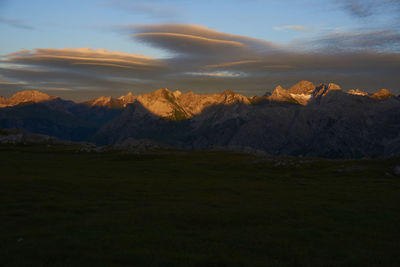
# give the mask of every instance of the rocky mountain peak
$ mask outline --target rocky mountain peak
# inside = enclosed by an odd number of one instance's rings
[[[328,86],[328,90],[341,90],[341,87],[338,85],[334,83],[329,83]]]
[[[32,102],[37,103],[39,102],[52,100],[58,97],[52,96],[51,96],[47,94],[40,92],[36,90],[24,90],[26,91],[22,91],[15,94],[9,99],[11,104],[15,104],[14,105],[26,102]]]
[[[182,95],[182,92],[178,90],[177,90],[173,92],[173,94],[175,97],[176,98],[177,98]]]
[[[94,102],[92,104],[95,106],[100,106],[105,104],[111,101],[111,97],[110,96],[106,97],[107,96],[102,96],[98,98],[92,101]]]
[[[282,101],[281,98],[287,96],[288,94],[287,92],[282,86],[278,85],[274,90],[268,97],[270,100],[281,101]]]
[[[169,119],[178,119],[187,118],[188,116],[187,112],[178,104],[178,98],[177,98],[180,94],[176,92],[173,92],[166,88],[160,88],[154,92],[137,96],[137,101],[150,112],[157,116]]]
[[[5,97],[0,96],[0,108],[5,107],[7,107],[9,103],[9,99]]]
[[[8,103],[8,98],[1,96],[0,97],[0,104],[4,104]]]
[[[129,92],[125,95],[128,96],[133,96],[132,92]]]
[[[98,98],[97,101],[110,101],[111,100],[111,96],[102,96]]]
[[[157,95],[172,94],[173,96],[173,92],[167,88],[159,88],[159,89],[153,92],[153,94]]]
[[[315,91],[316,87],[313,83],[305,80],[303,80],[301,81],[287,90],[289,93],[294,94],[299,94],[310,95]]]
[[[234,92],[230,90],[227,90],[219,94],[224,97],[223,103],[227,105],[238,103],[250,104],[250,102],[248,98],[240,94]]]
[[[136,99],[136,97],[130,92],[126,93],[128,94],[119,97],[118,99],[122,101],[124,106],[126,106],[128,104],[133,103]]]
[[[278,85],[275,89],[272,94],[274,94],[274,93],[278,95],[282,92],[287,91],[280,85]]]
[[[27,102],[38,103],[44,101],[48,101],[53,100],[59,97],[54,96],[51,96],[36,90],[27,90],[15,93],[12,97],[8,98],[4,97],[0,97],[0,107],[14,106],[23,103],[29,103]]]
[[[366,92],[364,92],[359,89],[350,89],[352,90],[348,90],[347,93],[350,94],[355,95],[366,96],[369,94]]]
[[[317,98],[325,96],[330,92],[335,91],[340,91],[341,89],[342,88],[338,85],[333,83],[330,83],[327,85],[323,83],[320,83],[316,88],[313,94],[313,98]]]
[[[382,89],[372,94],[371,97],[378,100],[384,100],[386,99],[394,96],[389,90],[385,89]]]
[[[303,80],[298,83],[287,90],[280,86],[281,85],[277,86],[271,95],[267,97],[269,100],[287,102],[295,103],[303,105],[307,105],[308,101],[310,100],[311,96],[315,90],[315,85],[312,83],[308,81]]]

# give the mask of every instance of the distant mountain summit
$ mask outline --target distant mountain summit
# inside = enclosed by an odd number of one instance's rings
[[[93,107],[98,106],[96,107],[118,108],[116,109],[124,108],[128,105],[137,102],[141,104],[145,108],[152,113],[160,117],[171,119],[186,119],[202,112],[206,108],[213,105],[230,105],[236,103],[251,104],[247,97],[228,90],[218,94],[196,94],[192,92],[183,93],[178,90],[173,92],[165,87],[152,92],[135,96],[130,92],[126,95],[122,96],[118,98],[106,97],[103,96],[94,100],[88,101],[81,104]]]
[[[315,92],[316,87],[313,83],[308,81],[302,80],[300,82],[288,89],[288,92],[292,94],[298,94],[309,95]]]
[[[9,98],[0,97],[0,112],[0,128],[16,128],[31,133],[53,136],[63,140],[88,141],[102,145],[124,144],[127,139],[130,144],[145,144],[136,140],[144,140],[183,149],[205,149],[217,147],[230,148],[234,147],[249,148],[276,155],[309,156],[336,158],[355,158],[400,155],[400,111],[400,97],[396,97],[386,89],[370,94],[357,90],[342,91],[339,85],[332,83],[315,85],[308,81],[302,81],[286,90],[280,86],[276,87],[272,94],[250,98],[229,90],[214,94],[197,94],[193,92],[184,93],[163,88],[149,93],[137,95],[130,93],[117,98],[106,96],[82,103],[76,103],[35,91],[22,91]]]
[[[118,99],[123,102],[123,104],[125,108],[127,104],[133,103],[136,99],[136,97],[130,92],[125,95],[119,97]]]
[[[280,86],[277,86],[272,94],[267,99],[274,101],[289,102],[303,105],[307,105],[311,99],[327,95],[330,91],[341,90],[340,86],[333,83],[329,83],[328,85],[322,84],[316,86],[311,82],[303,80],[287,90]]]
[[[267,92],[264,96],[259,96],[247,97],[229,90],[215,94],[197,94],[193,92],[189,92],[183,93],[178,90],[172,91],[166,88],[162,88],[150,93],[138,95],[134,95],[130,92],[117,98],[103,96],[93,100],[81,103],[90,107],[104,107],[112,109],[122,109],[131,103],[138,102],[152,113],[163,118],[178,119],[188,119],[200,113],[206,108],[215,105],[229,105],[237,103],[247,104],[256,103],[260,101],[265,100],[280,102],[287,102],[306,106],[312,101],[321,101],[319,99],[334,91],[341,91],[341,87],[334,83],[314,85],[311,81],[303,80],[286,90],[281,86],[277,86],[272,93]],[[378,100],[383,100],[393,96],[389,91],[383,89],[370,96]],[[347,91],[347,94],[362,96],[369,96],[369,94],[361,91],[359,89],[353,90]]]
[[[394,96],[389,90],[385,89],[382,89],[372,94],[371,97],[378,100],[384,100]]]
[[[59,98],[55,96],[51,96],[36,90],[25,90],[27,91],[22,91],[15,94],[12,97],[8,98],[4,97],[0,97],[0,107],[14,106],[25,103],[37,103],[45,101],[50,101]]]
[[[311,100],[312,101],[320,101],[320,98],[325,96],[334,91],[340,91],[342,90],[340,86],[334,83],[330,83],[327,85],[322,83],[316,86],[312,83],[308,81],[301,81],[286,91],[282,86],[277,86],[271,95],[266,94],[265,97],[270,100],[274,101],[296,103],[304,106],[309,104]],[[384,100],[394,96],[391,92],[386,89],[382,89],[372,94],[371,95],[358,89],[351,89],[346,92],[347,94],[359,96],[368,96],[375,99],[380,100]]]
[[[149,93],[138,95],[134,95],[130,92],[125,95],[116,98],[109,96],[102,96],[96,99],[80,103],[89,107],[103,107],[111,109],[124,109],[126,106],[135,102],[140,102],[143,106],[156,115],[165,118],[190,118],[197,114],[201,113],[204,109],[213,105],[229,105],[237,103],[247,104],[248,105],[263,100],[282,102],[288,102],[305,106],[309,104],[312,99],[317,99],[324,96],[333,91],[341,91],[341,87],[337,84],[331,83],[327,85],[322,83],[317,86],[311,82],[303,80],[286,90],[281,86],[277,86],[272,93],[268,92],[263,96],[247,97],[229,90],[220,93],[212,94],[197,94],[193,92],[189,92],[183,93],[178,90],[173,92],[165,87]],[[52,96],[36,90],[27,90],[16,93],[10,98],[0,96],[0,107],[6,107],[29,103],[37,103],[54,100],[58,98],[57,96]],[[360,96],[368,96],[377,100],[384,100],[394,96],[388,89],[382,89],[374,93],[369,94],[358,89],[351,89],[345,93]]]
[[[350,89],[352,90],[348,90],[347,93],[349,94],[363,96],[368,96],[368,93],[366,92],[364,92],[358,89]]]

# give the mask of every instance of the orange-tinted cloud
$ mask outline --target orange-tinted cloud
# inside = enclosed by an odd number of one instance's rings
[[[66,66],[76,64],[88,64],[95,66],[124,67],[140,70],[150,68],[148,67],[158,68],[162,68],[162,62],[154,58],[137,54],[132,54],[120,52],[113,52],[102,49],[94,50],[90,48],[79,48],[75,49],[71,48],[57,49],[47,48],[49,49],[44,49],[24,50],[10,54],[5,56],[6,58],[5,62],[17,64],[26,64],[52,66]]]
[[[395,32],[382,34],[364,33],[329,34],[307,41],[302,40],[288,45],[281,45],[259,39],[216,31],[199,25],[162,24],[132,25],[124,27],[131,36],[153,46],[169,51],[171,57],[160,59],[136,54],[79,48],[22,50],[5,56],[0,63],[0,77],[4,77],[3,81],[16,82],[23,82],[38,89],[43,88],[71,88],[77,90],[131,90],[135,88],[153,90],[158,87],[170,87],[182,90],[217,91],[229,89],[241,91],[248,90],[248,95],[261,94],[271,90],[278,84],[291,84],[303,79],[319,82],[334,82],[342,85],[344,89],[359,88],[370,91],[385,87],[398,94],[400,59],[400,53],[385,46],[377,46],[377,36],[396,45],[399,39]]]
[[[229,57],[248,56],[257,52],[271,52],[280,50],[282,48],[277,44],[259,39],[243,36],[225,33],[210,29],[200,25],[172,24],[154,24],[150,25],[134,25],[125,27],[125,29],[131,30],[133,37],[154,46],[171,51],[177,55],[181,55],[185,57]]]
[[[136,54],[132,54],[120,52],[112,52],[107,50],[99,49],[95,50],[90,48],[72,48],[56,49],[51,48],[47,49],[22,50],[5,56],[0,62],[0,74],[11,82],[23,81],[30,86],[47,89],[46,88],[99,89],[129,88],[135,85],[140,84],[151,83],[154,75],[160,77],[167,73],[168,68],[165,63],[155,58]]]

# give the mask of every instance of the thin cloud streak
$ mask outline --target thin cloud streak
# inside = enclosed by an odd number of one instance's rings
[[[260,52],[273,51],[281,48],[279,45],[272,42],[250,37],[225,33],[210,29],[200,25],[186,24],[147,24],[145,25],[129,25],[124,27],[124,29],[131,32],[133,38],[147,43],[153,46],[181,54],[186,54],[202,56],[206,56],[210,53],[224,53],[226,46],[222,44],[232,44],[233,48],[238,49],[236,53],[244,53],[248,54],[252,52]]]
[[[35,28],[29,25],[23,20],[18,19],[14,19],[2,17],[0,17],[0,23],[3,24],[13,27],[26,30],[34,30]]]
[[[154,58],[136,54],[131,54],[119,52],[112,52],[105,50],[95,50],[88,48],[72,49],[74,48],[66,48],[64,49],[46,49],[24,50],[7,55],[0,62],[0,74],[10,82],[23,81],[31,86],[51,89],[55,88],[90,89],[95,90],[108,88],[110,90],[121,88],[130,88],[134,85],[142,85],[152,81],[154,75],[161,77],[165,74],[168,68],[161,61]]]
[[[399,39],[395,32],[332,33],[309,40],[299,40],[294,44],[282,45],[254,38],[220,32],[197,25],[163,24],[131,25],[123,27],[134,38],[169,52],[170,58],[158,59],[141,55],[81,48],[21,50],[6,56],[0,63],[0,74],[9,82],[21,81],[39,88],[70,88],[74,90],[131,90],[137,88],[153,90],[159,87],[170,87],[182,90],[193,90],[206,92],[219,91],[229,89],[242,91],[247,90],[249,95],[262,94],[273,89],[277,83],[293,83],[299,80],[306,79],[315,82],[335,82],[349,89],[356,87],[366,90],[374,90],[386,87],[396,92],[400,83],[398,72],[400,68],[400,54],[398,48]],[[386,46],[378,45],[377,39],[387,39]]]
[[[318,50],[322,52],[344,52],[367,51],[398,53],[400,52],[400,32],[391,30],[369,31],[363,31],[362,30],[355,32],[335,31],[322,35],[318,36],[312,40],[296,40],[293,42],[293,46],[299,46],[299,44],[306,49],[311,49]]]
[[[276,31],[289,30],[291,30],[299,32],[307,32],[311,30],[307,27],[302,25],[285,25],[283,26],[277,26],[272,28]]]
[[[365,18],[373,16],[380,13],[383,9],[387,14],[399,12],[400,8],[400,0],[336,0],[336,2],[350,14],[355,17],[361,18]]]

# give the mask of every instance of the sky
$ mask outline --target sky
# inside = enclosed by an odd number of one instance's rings
[[[270,92],[278,85],[289,87],[301,80],[309,80],[317,84],[321,82],[335,82],[345,90],[358,88],[370,92],[385,88],[400,95],[400,0],[230,0],[196,1],[174,0],[155,0],[151,1],[133,0],[0,0],[0,95],[9,96],[19,90],[34,89],[73,100],[84,100],[102,95],[119,96],[128,92],[139,94],[162,88],[200,93],[210,93],[232,90],[248,96],[259,95]]]

